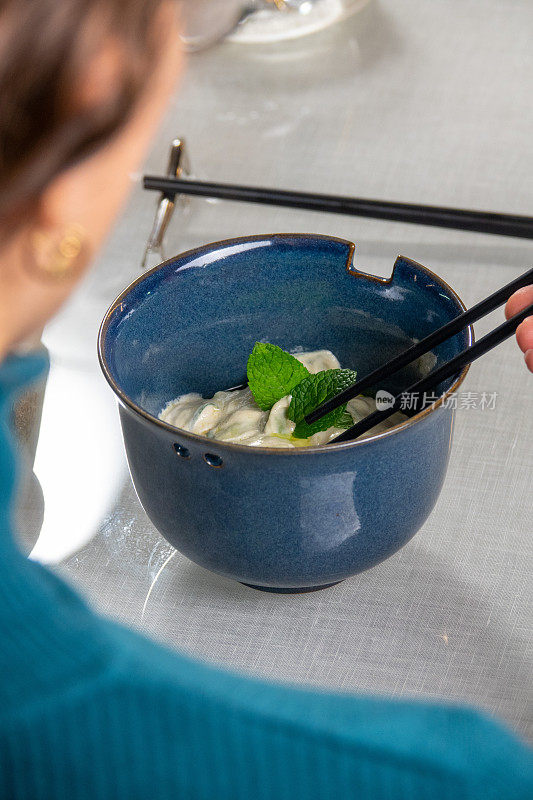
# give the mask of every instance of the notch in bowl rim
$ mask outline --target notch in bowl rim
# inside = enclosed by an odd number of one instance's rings
[[[104,343],[112,315],[128,294],[148,277],[177,259],[190,258],[209,248],[218,248],[268,239],[287,239],[296,237],[306,239],[322,239],[343,244],[348,247],[347,270],[353,278],[376,282],[383,285],[392,284],[397,263],[405,257],[399,255],[395,261],[390,277],[384,278],[359,271],[353,265],[353,257],[356,247],[354,243],[343,238],[321,234],[299,233],[274,233],[237,237],[208,243],[178,254],[162,262],[134,279],[117,297],[111,304],[105,314],[99,329],[97,344],[98,359],[104,376],[120,402],[140,417],[175,436],[177,431],[183,437],[204,447],[208,443],[213,444],[213,439],[178,428],[154,416],[132,401],[118,385],[111,373],[104,352]],[[368,435],[356,440],[331,444],[300,448],[277,448],[261,447],[217,440],[217,446],[242,453],[255,454],[274,454],[282,456],[302,456],[320,453],[331,453],[369,444],[396,434],[416,424],[439,408],[447,397],[453,394],[463,382],[471,366],[466,365],[448,390],[433,403],[404,422],[380,433]],[[408,260],[437,283],[455,300],[462,311],[466,311],[467,307],[457,293],[440,276],[412,259]],[[474,327],[470,325],[466,328],[468,335],[467,347],[474,343]]]

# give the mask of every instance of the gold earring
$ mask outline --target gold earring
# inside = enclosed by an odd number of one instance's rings
[[[64,228],[59,236],[41,231],[33,231],[30,236],[31,250],[31,256],[29,263],[33,272],[48,280],[59,281],[72,277],[76,272],[83,260],[86,238],[86,233],[82,226],[76,223],[72,223]]]

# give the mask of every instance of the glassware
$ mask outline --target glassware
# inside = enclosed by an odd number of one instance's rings
[[[182,5],[182,40],[185,50],[192,52],[204,50],[226,37],[235,42],[252,44],[265,43],[297,38],[320,30],[355,13],[367,4],[370,0],[197,0]]]
[[[263,0],[257,10],[247,15],[229,36],[229,40],[242,43],[258,44],[297,38],[323,29],[357,12],[367,4],[370,0]]]

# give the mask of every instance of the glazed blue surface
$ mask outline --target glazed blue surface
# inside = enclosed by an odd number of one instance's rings
[[[239,383],[244,377],[247,358],[256,340],[266,340],[288,350],[330,348],[345,366],[357,369],[360,377],[461,312],[461,305],[451,290],[413,261],[398,258],[390,281],[381,281],[353,271],[350,242],[308,235],[278,235],[223,242],[174,258],[150,273],[128,290],[108,313],[100,338],[100,354],[107,376],[121,400],[120,414],[131,473],[140,500],[157,529],[181,552],[203,567],[247,583],[277,589],[302,589],[330,584],[373,566],[395,552],[417,532],[435,504],[446,473],[454,413],[442,406],[395,433],[361,443],[303,451],[269,451],[226,444],[161,426],[131,406],[130,402],[155,418],[170,398],[195,390],[208,396],[218,389]],[[439,361],[450,359],[470,342],[469,330],[434,349]],[[383,388],[400,388],[419,375],[412,365]]]

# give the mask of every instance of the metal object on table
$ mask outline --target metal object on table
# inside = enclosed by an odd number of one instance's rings
[[[153,225],[144,253],[141,265],[142,270],[152,267],[164,260],[163,246],[165,233],[173,215],[176,203],[176,192],[163,192],[158,202]],[[190,175],[190,164],[183,139],[176,138],[172,141],[166,175],[173,178],[178,178],[185,174]]]

